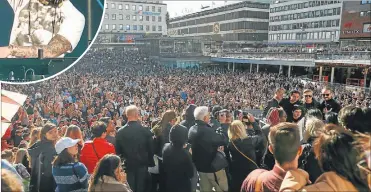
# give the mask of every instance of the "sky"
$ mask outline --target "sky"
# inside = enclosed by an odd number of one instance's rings
[[[180,16],[196,12],[201,11],[201,6],[209,6],[214,8],[225,5],[240,2],[242,1],[200,1],[196,0],[194,1],[164,1],[163,3],[167,4],[167,9],[171,18]]]

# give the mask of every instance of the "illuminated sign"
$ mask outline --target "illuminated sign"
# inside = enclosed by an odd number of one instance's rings
[[[220,31],[220,27],[219,23],[214,23],[213,30],[214,33],[219,33]]]

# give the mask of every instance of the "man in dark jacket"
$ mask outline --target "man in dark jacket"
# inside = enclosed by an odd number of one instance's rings
[[[305,89],[307,90],[304,90],[303,94],[304,100],[303,98],[304,103],[303,101],[303,106],[305,109],[305,114],[308,110],[313,109],[319,109],[320,105],[320,103],[316,101],[313,97],[313,91],[309,89]]]
[[[285,98],[280,101],[279,106],[281,106],[285,111],[287,115],[287,122],[292,122],[293,120],[293,110],[295,105],[300,105],[302,104],[299,99],[300,99],[300,92],[296,90],[294,90],[290,92],[290,96],[289,98]]]
[[[273,98],[272,99],[268,101],[267,105],[264,109],[263,114],[264,119],[268,113],[269,110],[274,107],[276,108],[279,107],[279,103],[283,98],[284,92],[285,92],[284,88],[277,88],[275,92],[275,94]]]
[[[182,125],[186,127],[187,127],[188,131],[193,125],[195,125],[194,111],[197,106],[192,104],[188,106],[185,111],[185,117],[183,121],[181,121],[180,125]]]
[[[146,182],[150,180],[149,179],[148,167],[152,167],[155,166],[153,156],[152,135],[150,131],[142,126],[138,121],[139,117],[139,109],[135,106],[128,106],[125,112],[128,119],[128,123],[124,127],[120,128],[116,136],[116,153],[124,159],[125,163],[126,170],[127,176],[127,180],[131,188],[135,192],[142,192],[146,191],[146,186],[150,186],[150,184]]]
[[[192,159],[199,173],[200,179],[200,185],[201,191],[212,191],[212,188],[215,187],[217,191],[228,191],[228,184],[226,174],[224,169],[220,170],[214,170],[212,166],[212,162],[215,157],[218,150],[223,152],[223,147],[224,143],[223,136],[216,133],[214,129],[208,124],[210,120],[210,115],[207,106],[196,107],[194,114],[196,120],[196,124],[190,128],[188,135],[188,139],[192,149]]]
[[[333,94],[332,90],[328,88],[324,88],[322,91],[322,95],[323,99],[324,99],[320,105],[320,109],[323,114],[326,114],[328,112],[340,113],[339,112],[341,108],[341,107],[339,103],[333,99]]]
[[[219,111],[221,111],[223,108],[218,105],[217,105],[212,108],[212,112],[211,116],[212,115],[210,119],[210,123],[211,127],[215,130],[221,127],[221,123],[218,121],[218,117]]]

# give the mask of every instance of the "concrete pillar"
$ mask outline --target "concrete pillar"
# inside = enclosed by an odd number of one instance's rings
[[[282,74],[283,72],[283,65],[280,65],[279,72],[279,74]]]
[[[235,63],[233,63],[233,72],[235,72]]]
[[[257,74],[259,71],[259,64],[257,64]]]
[[[252,65],[254,64],[250,63],[250,73],[252,73]]]
[[[289,65],[288,68],[288,77],[292,76],[291,75],[291,65]]]
[[[230,63],[228,61],[228,70],[230,70]]]
[[[319,75],[319,81],[323,81],[322,80],[323,66],[320,66]]]
[[[347,78],[350,78],[351,76],[351,68],[349,68],[351,67],[347,68]]]
[[[332,67],[331,70],[331,83],[334,83],[334,79],[335,67]]]

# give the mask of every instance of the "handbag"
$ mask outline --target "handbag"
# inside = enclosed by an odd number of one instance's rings
[[[233,145],[239,153],[251,162],[258,168],[260,167],[255,163],[255,161],[254,161],[250,158],[248,157],[239,150],[236,146],[233,141],[231,141]]]
[[[217,151],[217,152],[214,158],[211,163],[212,168],[214,171],[215,172],[219,171],[227,167],[228,165],[228,161],[227,161],[225,153],[220,151]]]

